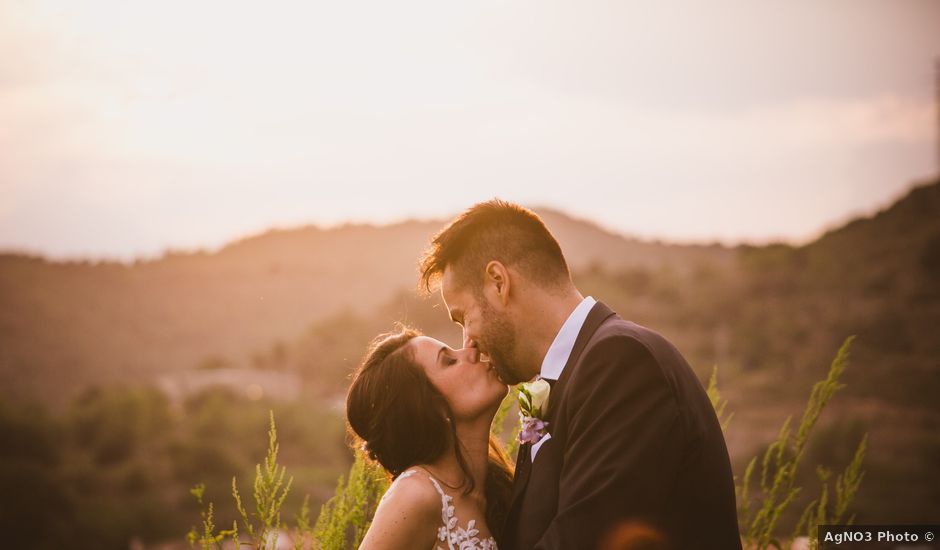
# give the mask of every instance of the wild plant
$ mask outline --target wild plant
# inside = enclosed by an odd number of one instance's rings
[[[854,336],[846,339],[831,364],[827,377],[814,385],[799,425],[794,433],[791,427],[792,416],[785,420],[776,438],[761,455],[753,457],[746,466],[740,485],[736,484],[739,523],[745,547],[751,549],[783,548],[781,540],[777,538],[782,518],[802,490],[797,484],[798,469],[805,455],[807,444],[821,414],[837,391],[845,386],[839,381],[848,365],[849,351]],[[793,532],[792,539],[802,534],[808,537],[811,547],[816,547],[816,529],[819,524],[842,522],[865,474],[861,468],[867,445],[867,433],[859,444],[852,459],[835,483],[836,500],[830,504],[828,482],[831,472],[822,466],[817,467],[817,475],[821,482],[821,494],[805,507]],[[717,369],[712,374],[707,391],[723,429],[727,428],[732,415],[724,413],[727,401],[722,399],[717,387]],[[752,491],[751,482],[760,457],[760,485]],[[855,519],[852,515],[846,520],[849,524]]]

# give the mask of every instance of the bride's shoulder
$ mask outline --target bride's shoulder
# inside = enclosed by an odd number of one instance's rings
[[[396,507],[406,507],[416,511],[427,512],[435,517],[439,516],[441,505],[441,497],[433,485],[431,480],[426,472],[419,468],[412,468],[402,473],[390,486],[382,498],[383,505],[387,501]]]
[[[394,481],[380,501],[371,526],[360,548],[402,548],[431,547],[436,537],[437,527],[441,520],[441,498],[434,488],[426,474],[419,470],[414,473],[405,472]]]

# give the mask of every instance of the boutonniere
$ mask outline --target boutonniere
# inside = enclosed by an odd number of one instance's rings
[[[519,400],[521,427],[518,437],[519,443],[537,443],[545,434],[548,423],[542,418],[547,414],[549,395],[552,388],[547,381],[542,378],[533,382],[520,385]]]

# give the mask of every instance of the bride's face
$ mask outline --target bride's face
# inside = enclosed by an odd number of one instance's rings
[[[435,339],[425,336],[413,338],[409,344],[414,347],[416,361],[421,365],[432,384],[442,393],[447,400],[457,420],[473,420],[487,414],[493,415],[508,391],[508,387],[500,381],[488,362],[480,361],[479,351],[473,347],[455,350]]]

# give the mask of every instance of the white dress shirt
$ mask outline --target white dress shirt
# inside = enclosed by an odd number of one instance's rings
[[[570,357],[576,340],[583,326],[590,311],[597,302],[593,297],[589,296],[582,300],[565,321],[549,348],[543,360],[540,372],[540,378],[558,381]],[[530,447],[530,457],[533,462],[541,445],[551,438],[551,434],[546,433],[541,439]],[[551,400],[549,396],[549,407]]]
[[[554,380],[559,380],[572,351],[576,340],[590,311],[597,302],[593,297],[589,296],[582,300],[578,306],[574,309],[560,329],[543,359],[539,377]]]

